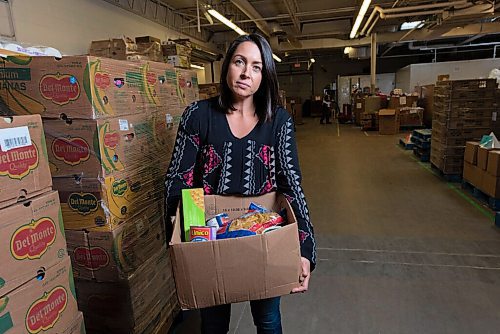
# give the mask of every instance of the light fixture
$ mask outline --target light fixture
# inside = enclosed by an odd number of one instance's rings
[[[205,69],[204,66],[197,65],[195,64],[191,64],[190,67],[193,68],[203,70]]]
[[[343,53],[345,54],[349,54],[350,53],[352,48],[350,47],[345,47]]]
[[[402,23],[400,27],[400,30],[409,30],[417,28],[418,28],[422,27],[424,22],[420,20],[421,21],[416,21],[406,22]]]
[[[354,24],[351,31],[350,36],[351,39],[356,37],[359,28],[366,13],[371,2],[371,0],[363,0],[361,7],[357,16]]]
[[[214,17],[227,26],[235,31],[240,35],[244,35],[249,34],[243,30],[234,23],[228,19],[220,13],[214,9],[209,7],[210,8],[206,11]],[[277,62],[281,62],[283,60],[273,53],[273,57]]]
[[[315,63],[315,58],[311,57],[310,60],[311,63]]]

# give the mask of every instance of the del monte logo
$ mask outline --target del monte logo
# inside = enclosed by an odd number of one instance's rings
[[[50,74],[46,75],[42,77],[40,81],[39,88],[41,94],[44,99],[50,100],[54,103],[58,105],[64,105],[70,102],[78,99],[80,94],[80,86],[77,79],[73,75],[61,74],[58,73],[54,75]]]
[[[74,260],[76,265],[83,267],[89,270],[97,270],[101,268],[106,267],[109,263],[109,256],[103,248],[99,247],[91,247],[90,249],[87,247],[78,247],[74,249]]]
[[[112,191],[114,195],[119,196],[123,196],[126,191],[127,191],[128,187],[127,181],[124,179],[121,179],[114,181],[112,185]]]
[[[34,220],[30,223],[19,227],[12,235],[10,243],[11,253],[13,257],[19,260],[28,259],[39,259],[47,250],[49,246],[53,244],[56,238],[57,230],[56,225],[52,219],[44,217],[37,220]]]
[[[97,211],[98,207],[98,200],[93,194],[89,193],[71,193],[68,199],[69,207],[73,210],[81,214],[86,215],[92,212]]]
[[[61,286],[58,286],[53,289],[34,302],[28,310],[26,315],[25,324],[27,329],[30,334],[36,334],[42,331],[46,331],[53,327],[58,320],[59,320],[62,313],[65,309],[67,305],[68,294],[65,288]]]
[[[77,165],[89,159],[90,155],[90,148],[88,144],[84,139],[76,137],[70,138],[60,137],[55,139],[52,143],[51,150],[56,159],[62,161],[71,166]]]
[[[110,86],[111,82],[110,76],[106,73],[102,72],[96,72],[95,77],[95,85],[101,89],[105,89]]]
[[[117,132],[109,132],[104,135],[104,144],[106,147],[114,149],[118,144],[120,138]]]
[[[28,175],[30,172],[38,167],[39,158],[38,154],[38,150],[34,142],[32,145],[23,147],[16,148],[5,152],[0,149],[0,176],[8,176],[14,179],[21,179]]]

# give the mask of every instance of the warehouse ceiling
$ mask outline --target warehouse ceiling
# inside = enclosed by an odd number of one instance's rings
[[[409,53],[432,49],[459,48],[494,48],[496,43],[500,44],[500,2],[486,0],[478,1],[469,0],[453,1],[407,0],[372,0],[355,38],[348,38],[363,1],[359,0],[113,0],[105,0],[112,3],[139,3],[139,7],[144,6],[144,14],[156,12],[158,17],[158,7],[165,8],[175,20],[166,18],[168,22],[176,22],[174,28],[202,41],[216,43],[222,51],[227,47],[228,42],[238,35],[229,28],[210,16],[206,11],[211,8],[222,14],[246,32],[258,32],[268,37],[275,53],[282,58],[291,57],[306,57],[339,54],[346,47],[352,47],[351,52],[352,57],[362,58],[370,54],[365,51],[370,44],[370,34],[377,33],[378,53],[385,55],[404,51]],[[406,30],[400,29],[403,22],[421,21],[417,28]]]

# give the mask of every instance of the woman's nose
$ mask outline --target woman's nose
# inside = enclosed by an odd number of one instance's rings
[[[244,66],[241,73],[241,77],[249,77],[248,68],[249,68],[248,66]]]

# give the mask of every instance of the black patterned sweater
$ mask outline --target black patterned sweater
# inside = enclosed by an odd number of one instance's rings
[[[181,194],[181,189],[203,187],[205,194],[228,195],[246,195],[253,196],[275,191],[282,193],[287,197],[297,218],[302,256],[310,260],[312,270],[316,263],[316,248],[313,230],[304,194],[301,185],[301,176],[292,120],[286,109],[279,107],[273,120],[269,122],[258,123],[249,134],[242,138],[237,138],[232,134],[225,114],[217,108],[217,98],[192,103],[183,113],[180,123],[172,157],[165,180],[166,209],[167,215],[174,216]]]

